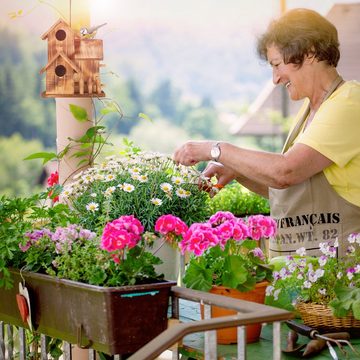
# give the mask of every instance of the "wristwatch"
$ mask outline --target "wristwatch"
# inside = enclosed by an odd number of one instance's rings
[[[213,161],[218,162],[220,157],[221,153],[220,143],[218,141],[217,143],[213,143],[210,154]]]

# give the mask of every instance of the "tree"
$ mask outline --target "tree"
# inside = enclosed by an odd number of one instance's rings
[[[171,84],[170,80],[166,80],[161,82],[158,86],[153,92],[150,96],[150,101],[154,103],[160,110],[162,115],[166,118],[179,125],[176,121],[177,110],[178,106],[179,93],[175,90],[173,88]]]
[[[0,180],[0,195],[17,196],[29,195],[40,188],[39,180],[42,169],[41,163],[37,161],[24,161],[23,159],[31,153],[45,151],[40,141],[35,140],[29,141],[24,140],[19,134],[15,134],[8,138],[0,137],[0,171],[1,175]]]
[[[172,124],[165,120],[157,120],[151,123],[146,121],[141,122],[140,124],[133,128],[129,136],[131,140],[133,140],[135,144],[146,150],[156,151],[165,153],[172,154],[175,149],[186,141],[193,137],[189,135],[186,131]]]
[[[47,146],[54,143],[55,139],[55,128],[54,111],[50,112],[50,106],[53,110],[53,102],[45,101],[39,97],[41,84],[38,71],[41,66],[38,62],[42,59],[37,52],[19,36],[6,30],[0,30],[0,132],[2,136],[10,136],[15,133],[20,133],[25,139],[40,138],[43,143]]]

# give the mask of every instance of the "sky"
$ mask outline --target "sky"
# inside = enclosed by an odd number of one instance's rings
[[[216,26],[221,28],[234,26],[242,28],[247,31],[252,32],[265,26],[269,20],[280,13],[280,0],[144,0],[19,0],[0,0],[0,25],[25,27],[32,32],[45,27],[59,17],[59,11],[66,13],[67,4],[71,3],[73,7],[86,5],[90,8],[92,25],[107,22],[109,29],[114,29],[121,23],[128,22],[143,23],[160,22],[177,26],[207,28]],[[286,0],[286,8],[305,7],[318,11],[322,14],[326,14],[334,3],[360,2],[360,0]],[[9,14],[22,10],[22,16],[11,20]],[[42,21],[37,21],[40,15]]]
[[[184,96],[195,97],[202,90],[200,97],[204,95],[204,88],[209,86],[209,95],[213,97],[218,94],[244,101],[251,101],[265,81],[267,72],[270,77],[270,70],[260,66],[255,50],[256,37],[264,31],[270,20],[280,14],[280,0],[0,0],[0,27],[4,26],[14,30],[33,33],[35,43],[42,47],[40,36],[62,15],[69,18],[69,4],[82,15],[90,12],[90,25],[94,26],[107,23],[99,32],[99,36],[104,42],[105,63],[112,72],[123,74],[127,76],[129,72],[135,73],[147,89],[151,89],[158,80],[159,76],[171,79],[182,91]],[[311,8],[325,15],[335,3],[359,3],[360,0],[286,0],[286,8],[302,7]],[[250,80],[244,77],[244,72],[253,76]],[[21,15],[11,19],[11,14],[17,14],[21,10]],[[148,41],[149,45],[145,50],[144,41]]]

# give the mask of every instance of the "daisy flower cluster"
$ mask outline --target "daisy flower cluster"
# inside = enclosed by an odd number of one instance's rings
[[[235,217],[231,212],[219,211],[210,217],[207,222],[195,223],[190,226],[179,245],[180,250],[183,254],[189,252],[192,257],[186,271],[184,282],[190,288],[207,291],[211,289],[212,285],[223,285],[243,291],[249,290],[254,287],[256,283],[266,279],[271,279],[272,270],[266,266],[267,260],[261,247],[260,240],[275,235],[276,231],[276,223],[270,216],[256,215],[250,216],[246,219]]]
[[[273,282],[267,289],[266,293],[273,305],[287,308],[291,305],[296,307],[297,302],[310,302],[318,304],[327,305],[337,298],[337,293],[339,288],[355,289],[360,287],[360,234],[352,234],[347,238],[348,243],[347,252],[345,257],[341,259],[337,257],[339,243],[337,239],[333,243],[327,242],[320,243],[320,249],[321,255],[317,257],[307,256],[304,248],[300,248],[296,251],[296,255],[291,255],[284,257],[284,266],[273,272]]]
[[[207,194],[198,188],[200,173],[195,169],[175,164],[171,158],[163,154],[144,152],[129,152],[124,156],[120,157],[110,156],[102,164],[89,168],[75,176],[72,183],[64,187],[61,195],[64,200],[70,203],[78,214],[84,226],[94,230],[99,230],[104,227],[106,222],[116,219],[123,215],[133,215],[141,221],[146,231],[153,231],[156,218],[164,214],[172,214],[181,218],[188,223],[204,220],[209,212],[206,202],[208,198]]]

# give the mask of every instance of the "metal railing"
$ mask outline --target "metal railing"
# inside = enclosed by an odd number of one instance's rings
[[[178,323],[170,327],[127,359],[132,360],[153,360],[170,347],[173,352],[173,359],[179,359],[179,349],[172,346],[189,334],[200,332],[204,332],[204,360],[217,360],[217,350],[216,329],[237,326],[237,360],[246,360],[246,325],[258,323],[273,323],[273,360],[281,360],[280,340],[281,342],[280,329],[281,321],[293,318],[293,313],[284,310],[246,301],[176,286],[171,288],[171,313],[173,319],[181,319],[179,303],[180,299],[186,300],[204,305],[204,319]],[[15,359],[26,360],[26,355],[30,345],[26,343],[25,329],[19,328],[16,336],[18,344],[14,344],[14,334],[12,326],[0,321],[0,360],[11,360]],[[217,306],[236,311],[238,315],[211,318],[211,306]],[[72,345],[64,342],[62,360],[77,360],[72,353]],[[41,335],[41,360],[47,360],[46,339],[45,335]],[[97,358],[96,351],[89,349],[87,359],[93,360]],[[114,355],[113,359],[121,359],[121,355]]]
[[[258,323],[273,323],[273,360],[281,360],[280,335],[280,322],[286,320],[293,318],[293,314],[285,310],[271,307],[264,305],[214,294],[184,288],[175,286],[171,288],[172,302],[172,316],[178,320],[180,316],[179,311],[179,299],[185,299],[190,301],[197,302],[204,305],[204,309],[205,319],[184,323],[180,323],[169,328],[151,341],[131,356],[128,360],[153,360],[164,351],[180,340],[186,335],[193,333],[205,331],[204,360],[217,360],[217,351],[216,330],[229,327],[238,327],[237,348],[238,355],[237,359],[241,360],[246,359],[246,325]],[[211,318],[211,305],[237,311],[237,315]],[[175,350],[173,358],[177,359],[178,355]]]

